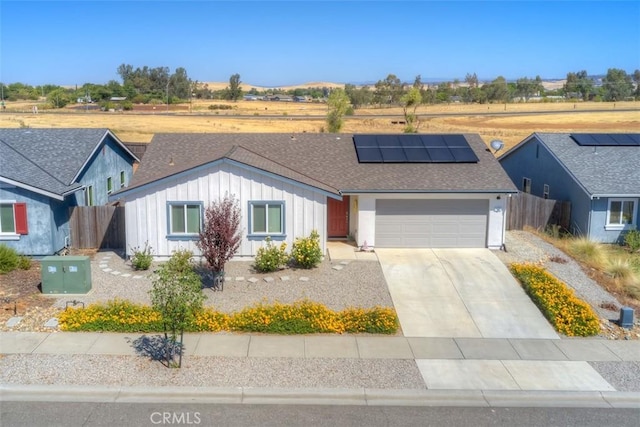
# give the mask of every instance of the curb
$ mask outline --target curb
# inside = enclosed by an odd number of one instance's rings
[[[475,390],[375,389],[359,388],[354,389],[302,388],[298,389],[276,388],[229,387],[164,387],[150,388],[146,387],[17,385],[0,385],[0,401],[92,402],[97,403],[166,403],[265,404],[315,405],[401,406],[500,407],[626,408],[640,409],[640,392],[592,392],[570,391],[515,391]]]

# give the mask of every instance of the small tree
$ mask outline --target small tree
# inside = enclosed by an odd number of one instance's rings
[[[207,263],[207,268],[217,276],[223,273],[226,262],[230,260],[237,251],[241,243],[240,222],[241,213],[238,205],[234,198],[226,195],[224,199],[218,202],[214,202],[206,209],[204,225],[199,237],[199,241],[196,243]]]
[[[174,253],[169,261],[164,264],[155,272],[155,276],[150,294],[153,308],[161,314],[164,332],[164,355],[168,367],[181,367],[183,343],[184,328],[191,323],[196,313],[202,309],[202,305],[205,297],[202,292],[202,284],[199,275],[195,272],[190,260],[193,254],[189,251],[181,250]],[[179,362],[175,363],[175,354],[179,354]],[[180,342],[176,342],[178,333],[180,334]]]
[[[328,129],[330,133],[336,133],[340,131],[344,123],[343,118],[347,111],[350,104],[349,98],[344,90],[336,87],[331,93],[328,98],[327,102],[329,109],[327,120]]]
[[[406,125],[404,131],[406,133],[418,133],[419,121],[416,112],[417,108],[422,102],[422,97],[419,89],[414,87],[401,97],[400,101],[402,105]]]
[[[231,76],[229,80],[229,85],[225,91],[225,98],[229,100],[236,101],[242,97],[242,90],[241,86],[240,75],[236,73]]]

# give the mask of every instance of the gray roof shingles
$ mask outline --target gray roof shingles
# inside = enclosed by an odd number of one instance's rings
[[[480,137],[474,133],[464,135],[480,161],[476,163],[424,163],[362,164],[358,162],[351,134],[296,134],[257,133],[253,134],[156,134],[147,150],[131,184],[126,191],[155,181],[223,158],[227,158],[334,193],[345,192],[516,192],[514,185]]]
[[[533,135],[544,144],[584,187],[590,195],[640,195],[640,146],[580,146],[572,139],[569,133],[536,133]]]
[[[73,181],[75,177],[96,147],[102,140],[108,131],[107,129],[0,129],[0,176],[61,196],[81,186]]]

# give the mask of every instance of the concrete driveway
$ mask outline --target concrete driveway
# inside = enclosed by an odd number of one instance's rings
[[[525,338],[559,339],[558,335],[502,263],[489,249],[375,249],[380,263],[405,337],[446,337]]]

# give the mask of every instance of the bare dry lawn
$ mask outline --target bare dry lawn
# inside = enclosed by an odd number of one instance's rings
[[[96,128],[100,127],[109,128],[125,142],[149,142],[155,133],[172,132],[222,133],[261,132],[282,132],[287,133],[320,132],[326,129],[325,118],[327,111],[326,104],[253,101],[233,102],[211,100],[170,106],[170,114],[166,114],[166,105],[160,105],[133,112],[110,112],[88,111],[71,106],[61,111],[49,110],[42,102],[37,115],[30,112],[34,103],[7,103],[7,109],[0,114],[0,128],[30,127],[35,128],[55,127],[59,128],[82,127]],[[480,134],[487,143],[496,138],[502,139],[509,148],[534,132],[640,132],[640,102],[619,103],[546,103],[471,105],[459,104],[424,106],[417,110],[422,119],[420,131],[426,133],[448,133],[467,132]],[[403,125],[391,123],[403,118],[401,108],[370,108],[357,109],[355,116],[347,117],[343,131],[347,133],[402,133]],[[232,110],[208,110],[209,105],[232,105]]]

